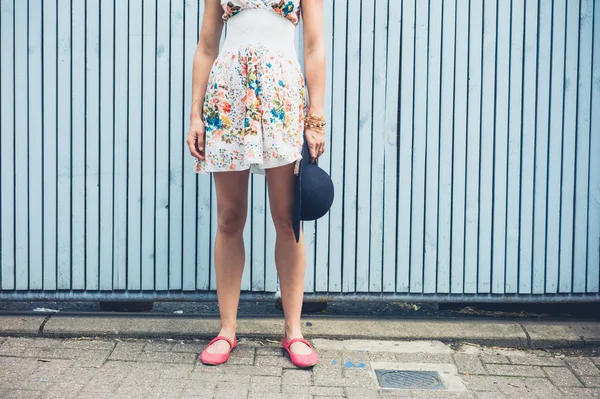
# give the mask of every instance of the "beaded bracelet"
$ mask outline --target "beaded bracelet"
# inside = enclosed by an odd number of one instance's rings
[[[324,127],[326,125],[325,118],[321,115],[317,115],[309,112],[304,119],[305,127],[315,131],[320,134],[325,134]]]

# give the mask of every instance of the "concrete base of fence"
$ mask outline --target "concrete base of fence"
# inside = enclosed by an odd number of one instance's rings
[[[303,333],[308,338],[399,340],[438,340],[448,342],[469,342],[487,345],[527,348],[568,347],[600,345],[600,322],[528,321],[477,319],[439,319],[429,320],[417,319],[353,318],[313,317],[303,317]],[[219,330],[219,319],[212,317],[197,317],[168,315],[114,314],[95,313],[71,315],[62,314],[34,315],[10,314],[0,315],[0,335],[35,335],[47,337],[83,337],[203,339],[211,339]],[[280,340],[283,332],[283,318],[239,318],[238,336]]]

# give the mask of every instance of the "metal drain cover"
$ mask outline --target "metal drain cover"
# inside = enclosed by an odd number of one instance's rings
[[[392,370],[388,370],[376,369],[375,371],[379,384],[381,388],[413,389],[440,390],[446,388],[437,372],[431,371]]]

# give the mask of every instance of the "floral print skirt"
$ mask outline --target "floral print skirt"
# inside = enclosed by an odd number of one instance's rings
[[[198,173],[249,170],[253,173],[264,173],[263,169],[285,165],[301,159],[304,126],[303,121],[307,106],[306,92],[303,74],[294,49],[293,33],[294,25],[284,18],[268,10],[245,10],[229,19],[226,41],[209,74],[203,106],[203,113],[205,128],[205,161],[196,160],[194,169]],[[259,12],[262,18],[274,19],[275,23],[257,23],[252,11]]]

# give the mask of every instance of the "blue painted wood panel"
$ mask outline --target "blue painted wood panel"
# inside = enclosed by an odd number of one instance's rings
[[[509,8],[500,1],[333,0],[324,2],[325,40],[327,59],[325,109],[327,124],[327,151],[319,162],[333,177],[337,197],[329,214],[319,221],[304,224],[307,252],[305,291],[311,294],[358,294],[437,300],[514,300],[544,293],[543,301],[568,294],[600,299],[600,74],[600,4],[593,0],[512,2]],[[196,175],[185,142],[189,120],[192,62],[202,21],[203,2],[176,0],[82,1],[0,0],[0,259],[0,298],[45,298],[71,293],[73,298],[171,297],[197,298],[216,289],[212,248],[217,228],[215,191],[211,175]],[[248,221],[244,233],[247,255],[241,290],[256,294],[277,292],[278,282],[274,259],[274,233],[264,176],[250,178]],[[302,22],[295,38],[302,63]]]

